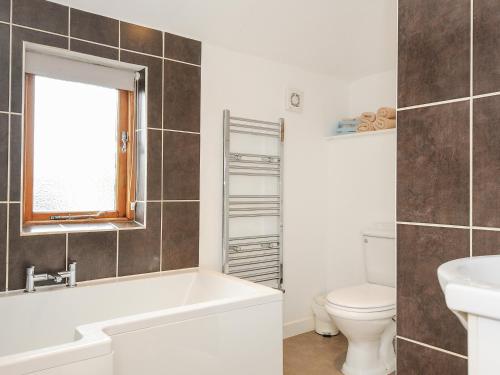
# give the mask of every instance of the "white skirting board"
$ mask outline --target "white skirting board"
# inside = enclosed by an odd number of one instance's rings
[[[291,337],[314,330],[314,316],[310,316],[305,318],[288,322],[284,324],[283,329],[283,335],[284,339]]]

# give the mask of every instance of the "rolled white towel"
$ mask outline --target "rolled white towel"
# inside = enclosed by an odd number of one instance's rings
[[[372,112],[363,112],[359,118],[361,122],[370,121],[375,121],[376,119],[376,114]]]
[[[364,121],[366,122],[361,122],[357,129],[357,132],[361,132],[374,131],[375,129],[374,122],[372,121]]]
[[[395,119],[383,118],[378,117],[376,121],[374,123],[374,130],[382,130],[391,129],[396,127],[396,121]]]
[[[396,117],[396,109],[389,107],[382,107],[378,109],[377,113],[377,117],[380,118],[395,119]]]

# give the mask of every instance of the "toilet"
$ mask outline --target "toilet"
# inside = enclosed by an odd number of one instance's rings
[[[390,224],[378,224],[362,232],[365,268],[366,272],[366,282],[362,284],[334,290],[327,295],[326,310],[339,330],[345,335],[348,341],[348,349],[346,359],[341,371],[346,375],[386,375],[392,373],[395,369],[395,354],[393,342],[396,334],[396,325],[395,321],[396,311],[395,264],[395,241],[394,226]]]

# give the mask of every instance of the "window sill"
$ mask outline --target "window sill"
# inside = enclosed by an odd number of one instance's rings
[[[100,232],[118,231],[127,230],[138,230],[147,228],[143,224],[133,221],[122,222],[104,221],[105,222],[93,223],[79,223],[57,224],[42,224],[22,225],[20,236],[32,236],[41,235],[60,234],[77,233]]]

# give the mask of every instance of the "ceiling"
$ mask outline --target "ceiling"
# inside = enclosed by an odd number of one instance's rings
[[[123,0],[56,0],[56,2],[89,11],[191,37],[237,51],[300,67],[309,71],[334,75],[350,80],[396,68],[397,34],[397,0]]]

